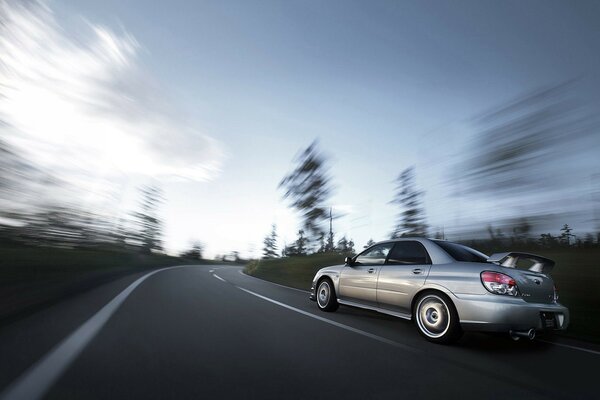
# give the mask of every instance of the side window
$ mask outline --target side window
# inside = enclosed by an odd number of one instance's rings
[[[356,258],[355,263],[363,265],[377,265],[384,264],[387,256],[391,249],[394,243],[386,243],[384,244],[377,245],[369,249],[362,253]]]
[[[400,265],[425,264],[429,264],[429,257],[424,247],[421,243],[414,241],[401,241],[396,243],[391,252],[387,264]]]

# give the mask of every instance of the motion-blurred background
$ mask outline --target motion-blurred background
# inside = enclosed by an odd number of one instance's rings
[[[573,309],[573,333],[593,339],[600,337],[600,301],[591,282],[599,281],[600,231],[600,3],[592,1],[418,2],[374,1],[231,1],[169,2],[66,0],[0,0],[0,221],[1,313],[6,318],[61,296],[135,269],[177,264],[185,260],[253,261],[249,271],[301,287],[316,266],[359,251],[370,242],[405,235],[423,235],[465,242],[487,252],[526,249],[557,259],[555,274],[564,302]]]

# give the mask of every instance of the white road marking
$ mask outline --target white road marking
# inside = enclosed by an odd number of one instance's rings
[[[210,269],[209,272],[209,273],[213,273],[214,271],[214,269]]]
[[[235,286],[239,289],[250,294],[267,301],[290,310],[320,321],[330,324],[342,329],[359,334],[361,335],[398,348],[415,353],[419,353],[421,352],[413,347],[396,342],[391,340],[353,327],[331,320],[324,318],[302,310],[288,305],[238,286]]]
[[[224,282],[228,282],[226,280],[217,275],[213,273],[212,276]]]
[[[312,314],[261,295],[238,286],[235,286],[239,289],[273,303],[308,316],[331,324],[363,335],[404,349],[409,349],[415,351],[413,348],[381,337],[334,321]],[[585,352],[596,355],[600,355],[600,351],[597,351],[576,346],[553,342],[540,339],[536,339],[538,341],[562,347]],[[302,291],[299,289],[291,288],[286,286],[277,284],[269,281],[264,281],[272,284],[295,290]],[[245,274],[240,269],[240,273],[246,276],[252,276]],[[476,321],[468,321],[472,323]],[[258,279],[260,278],[253,277],[253,278]]]
[[[537,339],[538,341],[558,346],[568,348],[585,352],[590,353],[596,355],[600,355],[600,351],[597,351],[580,347],[566,344],[548,341],[541,339]]]
[[[141,277],[135,281],[115,297],[101,309],[67,337],[36,363],[27,370],[15,381],[0,394],[0,400],[33,400],[41,398],[63,373],[100,330],[131,293],[145,280],[156,273],[170,269],[179,268],[184,266],[176,266],[153,271]]]

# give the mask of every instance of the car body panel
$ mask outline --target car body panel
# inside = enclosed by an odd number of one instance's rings
[[[380,265],[356,265],[354,266],[342,266],[340,277],[340,281],[337,292],[338,298],[342,300],[351,300],[356,303],[373,306],[377,305],[377,282],[379,272],[382,266]]]
[[[384,265],[381,267],[377,283],[377,304],[379,308],[411,315],[411,302],[415,295],[421,288],[424,285],[432,265],[424,264],[411,264],[409,265]]]
[[[311,299],[314,299],[315,286],[320,279],[327,277],[332,280],[340,303],[369,309],[407,319],[412,318],[412,307],[416,298],[425,290],[439,291],[447,295],[455,306],[463,329],[481,331],[502,331],[536,329],[564,330],[568,327],[570,318],[569,310],[554,300],[554,282],[548,274],[505,266],[490,262],[458,262],[432,240],[423,238],[405,238],[394,241],[410,240],[420,242],[425,247],[430,258],[431,264],[360,266],[337,265],[320,269],[315,276],[311,290]],[[482,271],[498,272],[508,275],[516,281],[519,292],[518,296],[500,295],[489,292],[480,281]],[[413,269],[421,269],[420,274],[413,273]],[[368,269],[374,267],[375,271],[368,273]]]

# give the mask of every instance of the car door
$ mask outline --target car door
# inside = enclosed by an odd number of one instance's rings
[[[342,270],[340,275],[339,290],[338,296],[340,300],[345,300],[364,305],[373,306],[377,306],[377,298],[376,291],[378,274],[380,269],[386,261],[387,256],[394,243],[383,243],[371,247],[356,257],[351,265],[346,265]]]
[[[386,263],[382,266],[379,274],[376,293],[379,308],[411,315],[411,303],[412,299],[419,289],[423,286],[429,272],[431,265],[430,258],[425,248],[420,242],[412,240],[401,241],[396,242],[389,254]]]

